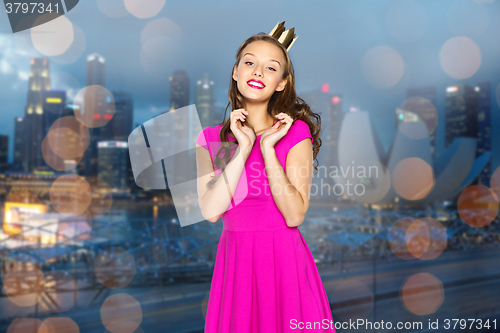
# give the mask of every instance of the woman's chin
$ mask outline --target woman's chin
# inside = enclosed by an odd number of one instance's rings
[[[263,96],[258,96],[247,94],[242,94],[243,97],[246,103],[257,104],[266,102],[266,98],[263,98]]]

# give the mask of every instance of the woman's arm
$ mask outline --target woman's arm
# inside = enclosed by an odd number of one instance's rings
[[[262,149],[265,164],[265,168],[268,178],[272,195],[278,208],[285,218],[286,222],[289,227],[299,226],[303,221],[309,206],[310,187],[312,180],[312,170],[313,156],[311,139],[308,138],[295,145],[290,149],[286,159],[286,175],[277,157],[274,148],[267,148]]]
[[[207,184],[215,175],[210,156],[209,151],[198,144],[197,145],[197,175],[198,201],[203,217],[210,222],[217,222],[227,209],[230,204],[240,178],[247,159],[251,152],[251,148],[243,145],[238,146],[233,156],[226,167],[223,174],[219,177],[211,189],[207,188]],[[228,180],[228,185],[224,178],[224,173]]]

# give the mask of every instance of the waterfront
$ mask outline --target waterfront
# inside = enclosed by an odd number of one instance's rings
[[[36,259],[45,258],[40,267],[46,278],[58,276],[52,272],[65,272],[74,279],[60,279],[59,287],[45,292],[40,301],[30,306],[17,306],[2,288],[0,302],[0,331],[6,331],[16,318],[44,318],[57,316],[71,318],[82,332],[105,332],[101,311],[107,299],[114,295],[129,295],[140,304],[140,308],[130,306],[129,316],[140,321],[136,332],[164,332],[165,328],[170,332],[202,332],[217,244],[223,222],[212,223],[205,221],[182,228],[175,224],[175,211],[168,207],[150,208],[131,210],[114,210],[94,221],[92,235],[78,246],[60,244],[55,252],[26,247],[9,251],[20,260],[22,253]],[[497,264],[500,254],[497,242],[481,244],[460,250],[448,248],[433,260],[403,259],[391,253],[388,246],[384,246],[384,224],[391,225],[397,219],[392,212],[367,212],[354,206],[336,209],[312,207],[300,228],[317,263],[319,272],[328,296],[335,323],[362,318],[374,322],[411,322],[459,318],[495,318],[500,310],[499,302],[492,292],[500,278],[500,268]],[[422,295],[414,294],[405,298],[401,296],[408,278],[418,274],[428,274],[440,282]],[[125,252],[115,252],[120,260],[111,260],[100,266],[97,256],[110,248],[121,247]],[[355,240],[353,227],[362,224],[370,237],[364,238],[359,247],[346,245]],[[419,316],[411,306],[417,302],[436,306],[436,312]],[[347,216],[350,220],[357,216],[359,221],[344,222],[347,232],[334,227],[334,220]],[[372,216],[379,232],[375,234],[365,227]],[[340,244],[329,239],[343,236],[346,244]],[[337,329],[341,332],[350,330]]]

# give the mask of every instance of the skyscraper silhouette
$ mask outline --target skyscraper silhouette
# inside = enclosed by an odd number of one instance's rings
[[[41,147],[45,134],[45,128],[43,106],[43,95],[42,91],[51,89],[49,61],[45,58],[32,58],[30,71],[28,92],[27,97],[27,103],[25,111],[24,126],[23,162],[22,170],[26,172],[32,172],[38,167],[44,167],[44,162]]]

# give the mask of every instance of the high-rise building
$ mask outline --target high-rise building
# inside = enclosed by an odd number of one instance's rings
[[[112,140],[112,132],[106,131],[105,126],[89,128],[90,138],[90,143],[84,154],[84,157],[80,169],[86,177],[93,176],[97,176],[98,172],[98,160],[97,141]],[[88,89],[85,94],[84,99],[85,112],[87,110],[92,110],[95,116],[100,116],[105,114],[107,109],[111,107],[112,101],[110,96],[103,89]],[[95,52],[87,57],[87,86],[94,85],[99,85],[104,87],[105,67],[105,58]]]
[[[199,116],[202,127],[213,126],[214,120],[214,116],[215,106],[213,96],[213,88],[214,82],[210,78],[208,74],[205,74],[197,81],[195,89],[195,96],[194,94],[196,108]]]
[[[189,104],[190,83],[189,78],[186,71],[182,70],[176,70],[170,78],[170,111],[183,107],[188,106]]]
[[[14,122],[15,122],[14,127],[14,151],[13,170],[18,171],[23,170],[24,146],[25,140],[24,121],[23,117],[15,117]]]
[[[0,171],[3,172],[8,169],[8,136],[6,135],[0,135]]]
[[[491,82],[479,82],[475,89],[478,95],[478,132],[477,155],[478,156],[483,153],[489,151],[491,152]],[[478,178],[478,183],[486,186],[490,186],[491,168],[491,158],[487,163],[485,167],[481,172]]]
[[[133,115],[133,99],[131,94],[123,92],[112,92],[113,98],[114,96],[115,111],[112,118],[105,127],[106,127],[106,132],[111,134],[110,140],[127,141],[129,136],[132,131]]]
[[[127,182],[127,159],[129,159],[128,150],[128,145],[127,141],[100,141],[97,143],[98,151],[98,177],[104,181],[109,185],[113,192],[117,192],[124,193],[130,191]]]
[[[445,120],[445,148],[449,147],[456,137],[468,137],[477,139],[478,135],[478,98],[476,90],[464,84],[449,86],[446,89]]]
[[[436,156],[436,136],[437,114],[436,110],[437,108],[437,90],[435,86],[425,86],[421,87],[411,88],[407,89],[407,100],[417,97],[422,97],[426,99],[424,100],[416,100],[414,99],[416,103],[420,103],[422,105],[415,105],[414,107],[417,111],[418,116],[420,121],[425,122],[428,128],[433,130],[429,134],[430,145],[433,158],[437,157]],[[405,116],[401,120],[399,113],[396,118],[397,124],[398,122],[408,120]],[[426,104],[425,100],[427,100],[432,103],[432,107]]]
[[[309,106],[313,112],[321,114],[321,130],[320,137],[323,142],[317,157],[318,161],[318,171],[313,170],[313,184],[318,185],[318,191],[321,191],[321,184],[327,184],[333,188],[335,181],[330,175],[330,170],[334,167],[338,167],[338,140],[340,127],[343,115],[343,98],[341,94],[332,94],[325,90],[319,91],[319,90],[298,94]],[[328,198],[324,197],[324,199],[339,199],[328,196]],[[323,193],[329,193],[324,190]]]
[[[25,132],[24,137],[23,170],[27,172],[33,172],[36,168],[44,166],[41,144],[44,138],[45,131],[43,104],[43,90],[50,90],[50,70],[49,61],[45,58],[32,58],[29,79],[29,87],[27,99],[27,105],[25,110],[24,125]]]
[[[168,127],[164,129],[165,142],[168,142],[169,155],[173,154],[175,145],[176,145],[179,139],[184,140],[188,140],[188,138],[196,138],[198,133],[194,133],[192,124],[186,121],[185,115],[175,114],[175,111],[180,108],[188,106],[189,104],[190,81],[186,71],[182,70],[176,70],[170,78],[170,112],[174,112],[174,122],[164,125]],[[173,170],[183,170],[184,166],[183,167],[181,159],[171,160]]]
[[[66,91],[47,90],[43,92],[43,99],[44,121],[45,129],[44,134],[46,135],[54,122],[58,119],[65,116],[69,116],[73,115],[73,110],[66,108]]]
[[[87,56],[87,86],[92,85],[99,85],[104,86],[105,70],[105,58],[96,53]]]
[[[132,131],[133,119],[133,99],[131,94],[123,92],[112,92],[114,98],[115,108],[115,112],[111,121],[105,126],[105,132],[113,134],[111,137],[106,140],[118,141],[117,142],[121,141],[128,142],[128,137]],[[134,184],[133,173],[130,159],[127,149],[126,168],[126,183],[128,188],[132,188]],[[104,134],[103,137],[107,137]]]
[[[47,90],[42,91],[43,101],[43,114],[44,118],[43,125],[44,123],[43,135],[44,139],[48,135],[51,128],[55,121],[63,117],[72,115],[74,111],[66,108],[66,91]],[[58,158],[56,154],[44,154],[43,168],[39,167],[45,171],[61,171],[59,170],[54,170],[53,166],[57,164],[54,160],[47,160],[47,158],[52,159],[56,159]],[[71,141],[67,142],[65,134],[60,136],[56,134],[52,139],[57,138],[57,146],[63,146],[74,145],[77,143]],[[75,163],[74,161],[68,159],[67,163]]]

